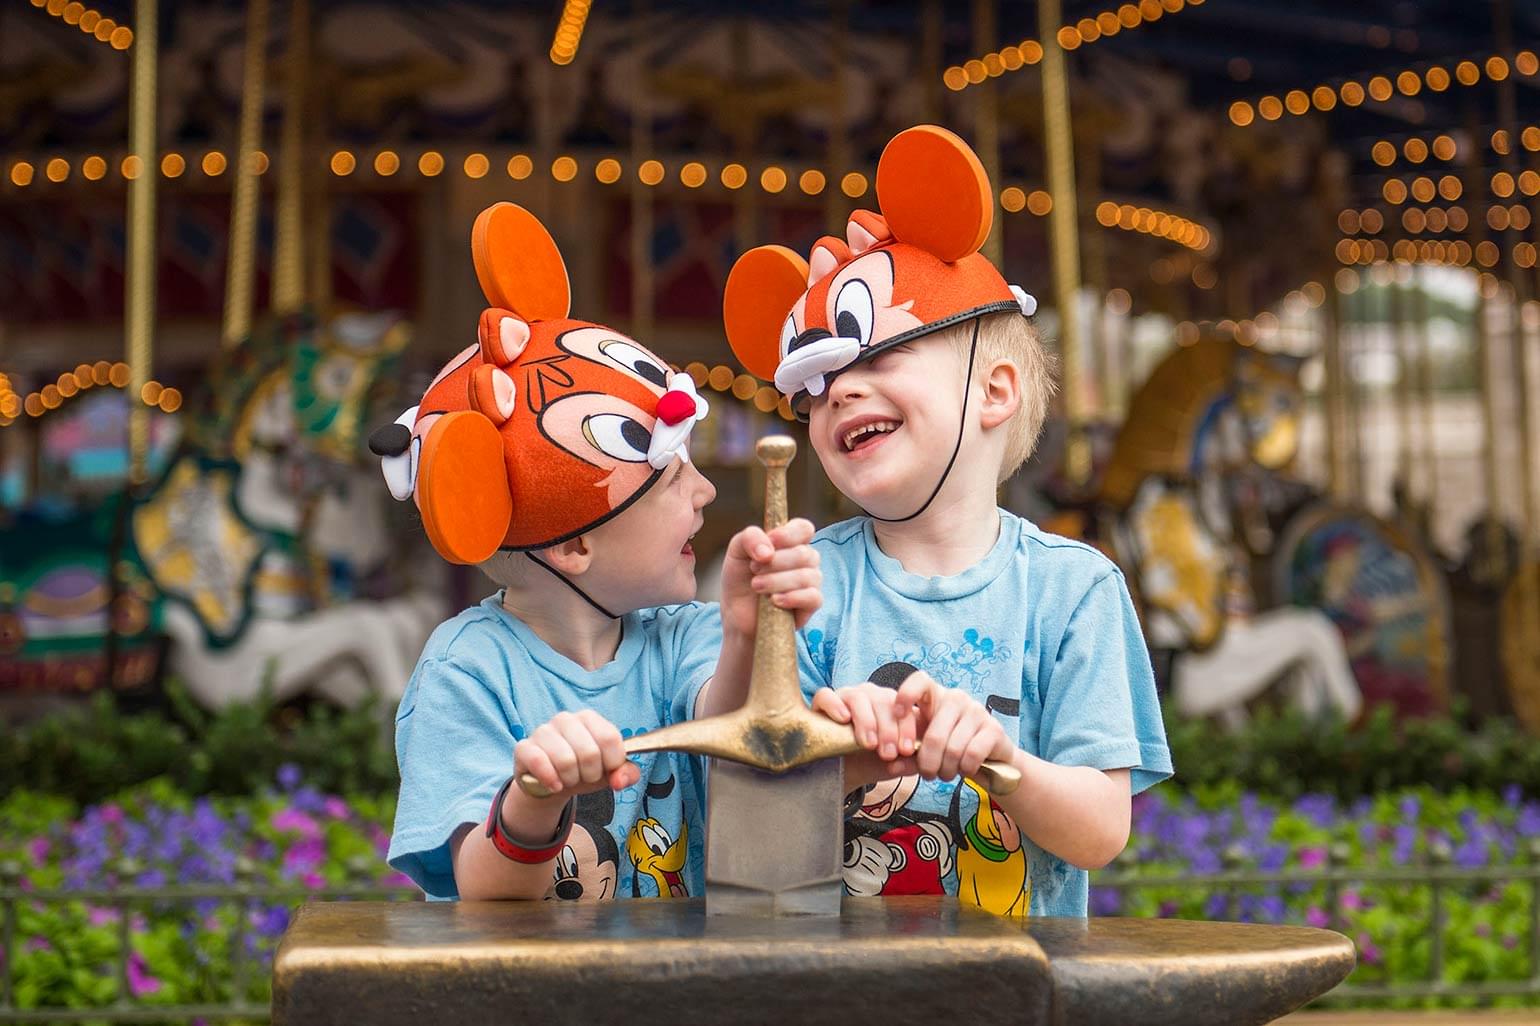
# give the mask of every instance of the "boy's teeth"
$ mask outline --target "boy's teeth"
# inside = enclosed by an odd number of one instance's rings
[[[880,421],[871,423],[847,432],[843,439],[844,447],[848,450],[853,449],[857,442],[869,434],[886,433],[896,430],[898,423],[893,421]]]

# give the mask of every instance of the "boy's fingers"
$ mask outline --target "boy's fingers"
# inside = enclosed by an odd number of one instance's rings
[[[878,742],[876,718],[870,696],[858,689],[853,689],[846,692],[843,697],[851,712],[851,723],[858,741],[867,749],[876,749]]]
[[[941,779],[951,779],[963,772],[961,765],[963,756],[974,740],[988,726],[981,720],[982,710],[965,707],[947,741],[939,772]],[[993,747],[993,736],[988,736],[986,750]]]
[[[552,766],[557,778],[557,786],[552,790],[557,790],[576,785],[580,779],[577,756],[572,747],[559,730],[548,724],[537,730],[537,742]]]
[[[930,777],[940,776],[948,743],[957,724],[961,711],[958,703],[940,702],[926,727],[917,754],[917,761],[921,774]]]
[[[898,743],[898,727],[895,721],[895,704],[891,699],[892,695],[885,695],[880,701],[874,702],[874,712],[878,735],[878,746],[876,750],[880,758],[886,761],[894,760],[899,756]]]
[[[619,730],[608,720],[592,709],[584,709],[577,714],[587,728],[599,748],[602,767],[608,770],[616,768],[625,761],[624,742]]]
[[[752,568],[755,573],[761,573],[767,570],[783,570],[807,567],[816,568],[821,564],[821,556],[818,550],[809,545],[804,544],[777,549],[772,555],[762,562],[756,562]]]
[[[959,760],[959,770],[963,775],[972,776],[978,772],[980,766],[995,750],[998,738],[995,732],[990,730],[981,730],[969,741]]]
[[[773,594],[807,588],[818,588],[821,583],[821,572],[815,568],[798,568],[775,572],[758,574],[751,578],[751,587],[755,592]]]
[[[751,525],[741,530],[730,539],[728,554],[750,560],[761,560],[770,558],[774,553],[775,547],[766,533],[761,527]]]
[[[769,539],[778,548],[788,546],[801,545],[811,540],[815,532],[814,526],[807,518],[792,518],[784,524],[769,532]]]
[[[618,767],[609,774],[608,782],[611,790],[622,790],[635,784],[640,778],[640,770],[636,763],[628,761]]]
[[[515,774],[529,772],[548,790],[555,792],[562,790],[562,782],[546,752],[537,744],[527,740],[519,742],[515,749]]]
[[[604,775],[603,759],[599,746],[586,724],[577,715],[566,719],[553,720],[553,724],[559,725],[563,739],[570,745],[574,753],[579,780],[584,783],[594,783],[602,779]]]
[[[851,714],[847,705],[833,688],[823,687],[816,691],[812,700],[812,707],[837,722],[844,723],[850,722]]]
[[[923,705],[931,699],[934,682],[930,676],[923,671],[917,670],[909,675],[902,683],[897,690],[896,701],[907,707]]]
[[[902,705],[895,701],[894,705],[897,730],[898,755],[906,757],[913,755],[917,748],[918,721],[911,705]]]

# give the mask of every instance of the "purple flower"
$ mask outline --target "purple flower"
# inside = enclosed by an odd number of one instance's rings
[[[1367,907],[1366,903],[1356,890],[1350,889],[1343,891],[1339,899],[1339,906],[1350,911],[1357,911]]]
[[[304,812],[289,807],[276,813],[271,817],[270,824],[274,830],[282,832],[295,832],[306,838],[315,837],[320,833],[320,828],[314,819]]]
[[[1220,919],[1226,917],[1229,912],[1229,903],[1226,894],[1214,893],[1209,896],[1205,904],[1205,917],[1209,919]]]
[[[52,945],[48,938],[40,935],[35,935],[27,940],[24,947],[27,952],[52,951]]]
[[[291,792],[298,786],[302,775],[299,767],[292,763],[284,763],[277,769],[277,781],[281,789],[286,792]]]
[[[1327,849],[1323,846],[1311,846],[1299,849],[1297,857],[1300,867],[1308,869],[1315,869],[1325,864],[1327,857]]]
[[[1517,948],[1519,941],[1517,936],[1513,934],[1505,934],[1501,940],[1502,946],[1507,950],[1513,950]]]
[[[1471,869],[1483,867],[1487,864],[1488,856],[1487,846],[1477,837],[1471,837],[1455,849],[1453,853],[1453,859],[1456,865],[1462,868]]]
[[[1492,932],[1492,927],[1489,923],[1479,922],[1473,926],[1473,932],[1477,937],[1486,938],[1490,937]]]
[[[1318,906],[1312,905],[1307,911],[1305,916],[1306,922],[1309,926],[1317,928],[1326,928],[1330,922],[1330,917],[1323,909]]]
[[[302,874],[301,879],[304,885],[311,890],[323,888],[326,882],[324,877],[318,873],[313,871],[309,871]]]
[[[282,934],[289,922],[289,910],[281,905],[270,906],[258,913],[253,922],[256,929],[265,936],[276,937]]]
[[[132,952],[127,963],[127,977],[129,989],[132,996],[137,997],[158,992],[161,987],[161,982],[148,972],[148,968],[142,956],[137,952]]]
[[[1315,827],[1322,828],[1331,826],[1336,818],[1335,800],[1330,795],[1316,794],[1308,794],[1300,797],[1294,804],[1294,811],[1308,819]]]
[[[1520,836],[1527,837],[1540,836],[1540,803],[1528,802],[1523,805],[1516,818],[1515,828]]]
[[[1362,960],[1367,964],[1374,965],[1380,964],[1382,957],[1381,951],[1374,943],[1367,933],[1361,931],[1357,939],[1357,943]]]
[[[119,912],[115,909],[98,906],[91,906],[88,911],[87,916],[89,925],[96,927],[118,922]]]
[[[40,836],[29,841],[28,849],[34,862],[41,863],[46,861],[51,850],[51,843],[48,838]]]
[[[323,803],[323,810],[325,814],[334,819],[346,819],[350,813],[350,809],[345,801],[335,796],[328,796]]]

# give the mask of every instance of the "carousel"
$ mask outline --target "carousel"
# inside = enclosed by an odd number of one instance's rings
[[[999,203],[986,254],[1043,299],[1038,319],[1061,371],[1058,409],[1032,463],[1001,490],[1005,506],[1101,547],[1127,571],[1172,709],[1240,723],[1258,703],[1285,702],[1352,721],[1385,704],[1401,715],[1513,716],[1540,732],[1540,566],[1531,405],[1539,318],[1533,221],[1540,179],[1540,4],[1503,0],[1477,13],[1458,3],[1281,6],[1261,0],[993,3],[723,5],[543,3],[96,3],[33,0],[0,12],[0,701],[26,703],[103,690],[153,697],[172,676],[209,707],[249,698],[396,699],[431,628],[482,585],[469,574],[444,572],[385,487],[366,437],[421,393],[434,369],[473,338],[479,302],[465,234],[476,210],[503,199],[526,205],[550,225],[595,316],[655,346],[711,393],[713,414],[696,432],[695,457],[722,494],[697,547],[715,553],[763,489],[755,440],[801,429],[773,387],[736,365],[721,333],[721,290],[735,255],[766,236],[804,250],[874,198],[876,157],[897,128],[928,121],[958,130],[980,154]],[[791,480],[792,510],[825,524],[850,513],[807,459]]]

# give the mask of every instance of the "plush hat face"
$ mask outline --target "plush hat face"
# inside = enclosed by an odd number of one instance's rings
[[[937,126],[919,126],[899,134],[885,148],[876,174],[880,213],[854,211],[844,240],[826,237],[817,241],[807,262],[785,247],[765,246],[744,253],[730,273],[724,296],[724,320],[730,344],[747,370],[774,383],[802,411],[807,397],[821,394],[829,377],[884,348],[982,314],[1026,306],[979,250],[992,224],[992,193],[978,158],[960,138]]]
[[[485,310],[480,319],[478,344],[461,352],[442,369],[420,403],[370,442],[384,456],[386,479],[397,498],[414,497],[434,548],[452,562],[477,563],[499,549],[537,549],[568,539],[621,512],[650,486],[676,455],[688,459],[686,444],[691,426],[707,412],[688,375],[676,372],[641,345],[610,328],[566,317],[566,275],[553,241],[533,216],[511,204],[497,204],[479,217],[472,244],[479,278],[489,300],[514,303]],[[544,316],[524,316],[526,308]]]

